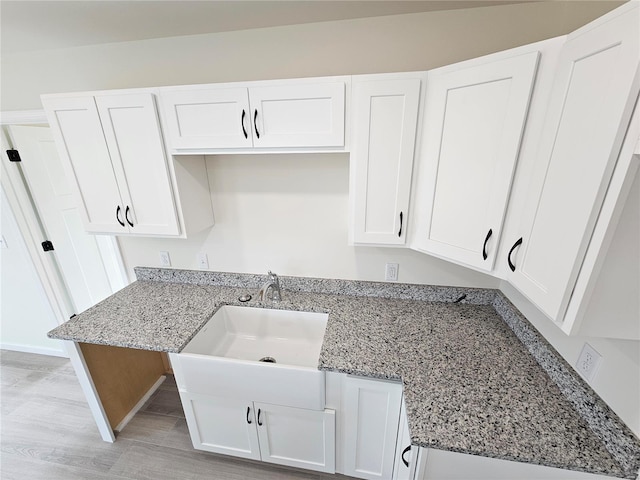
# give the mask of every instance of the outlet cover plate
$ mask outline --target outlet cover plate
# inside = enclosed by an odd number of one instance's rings
[[[589,384],[593,379],[599,367],[602,358],[600,354],[587,343],[585,343],[576,363],[576,368],[578,372]]]
[[[209,267],[207,254],[205,253],[198,253],[197,258],[197,260],[198,268],[202,270],[208,270]]]
[[[397,263],[387,263],[385,267],[385,281],[398,281],[398,276],[399,264]]]
[[[161,267],[170,267],[171,263],[170,259],[169,252],[165,251],[160,251],[159,254]]]

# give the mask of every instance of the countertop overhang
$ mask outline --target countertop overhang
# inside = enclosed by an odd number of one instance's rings
[[[238,297],[248,292],[255,295],[261,276],[137,268],[138,280],[50,332],[49,337],[79,342],[179,353],[221,305],[237,305],[329,313],[329,318],[319,361],[318,369],[402,382],[413,445],[626,478],[636,478],[640,460],[640,442],[599,398],[581,400],[547,373],[551,370],[521,340],[537,334],[536,344],[552,349],[500,292],[486,290],[283,277],[283,302],[239,302]],[[606,409],[606,419],[593,418],[579,406],[591,402],[594,410]],[[596,395],[580,378],[581,395]],[[613,421],[615,429],[603,432],[599,425]],[[561,369],[568,367],[554,350]]]

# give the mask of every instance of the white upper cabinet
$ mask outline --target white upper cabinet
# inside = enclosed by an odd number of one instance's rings
[[[345,147],[345,79],[317,81],[282,81],[233,87],[228,85],[200,87],[161,88],[161,100],[171,148],[177,153],[199,150],[215,150],[265,148],[293,148],[316,149]]]
[[[501,231],[538,62],[539,52],[532,52],[497,60],[470,61],[428,72],[422,145],[416,184],[416,207],[412,248],[483,270],[492,271]]]
[[[213,224],[204,159],[180,163],[168,163],[153,93],[137,93],[65,95],[44,96],[42,100],[65,173],[70,182],[86,232],[124,235],[185,236],[187,220],[191,231],[198,231]],[[186,220],[179,217],[177,206],[188,209],[197,204],[198,213],[188,213]],[[180,185],[185,191],[181,199],[175,195]]]
[[[350,158],[350,196],[351,208],[350,235],[354,244],[404,245],[406,237],[413,162],[419,106],[421,78],[408,78],[404,75],[376,75],[370,76],[354,77],[352,81],[352,148]]]
[[[172,148],[178,150],[216,148],[235,148],[252,147],[252,125],[250,117],[250,113],[248,93],[246,88],[220,88],[203,90],[164,90],[161,94],[161,101],[164,107],[168,135]]]
[[[554,321],[562,321],[610,181],[639,91],[639,41],[638,4],[631,2],[571,34],[562,49],[537,155],[536,168],[529,193],[529,203],[521,214],[522,222],[518,236],[508,240],[505,250],[510,270],[507,279]]]
[[[255,147],[339,147],[344,145],[345,103],[345,82],[335,82],[311,84],[286,84],[249,88],[250,105],[252,109],[253,141]]]
[[[158,235],[176,235],[180,233],[176,214],[162,136],[153,96],[149,94],[132,94],[128,95],[97,96],[96,101],[108,149],[111,154],[113,168],[120,190],[125,222],[131,233]]]
[[[123,203],[114,172],[110,154],[104,138],[101,122],[93,96],[74,97],[43,99],[43,103],[56,144],[65,175],[69,180],[85,229],[90,232],[113,233],[125,232]]]

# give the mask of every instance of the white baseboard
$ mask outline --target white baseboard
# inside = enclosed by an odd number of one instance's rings
[[[40,347],[27,345],[4,343],[0,343],[0,349],[7,350],[29,353],[44,355],[54,356],[58,357],[69,358],[69,356],[64,349],[61,348],[60,350],[52,348]]]
[[[120,432],[129,422],[146,402],[166,379],[166,375],[162,375],[154,384],[140,400],[132,409],[114,429],[115,432]]]

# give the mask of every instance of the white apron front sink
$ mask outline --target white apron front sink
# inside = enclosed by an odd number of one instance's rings
[[[179,388],[192,393],[242,399],[287,406],[317,410],[324,410],[325,398],[324,373],[316,369],[328,318],[328,314],[232,306],[222,306],[180,353],[171,356]],[[267,358],[276,360],[274,364],[259,360]]]

